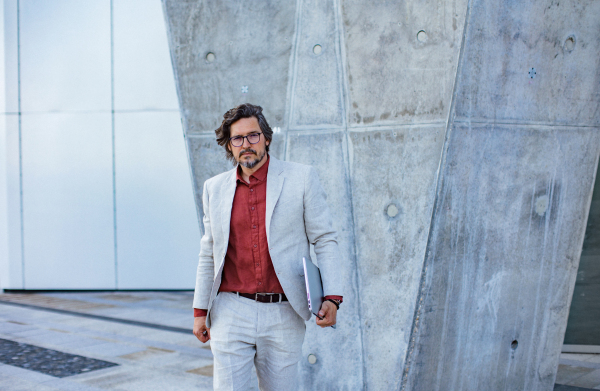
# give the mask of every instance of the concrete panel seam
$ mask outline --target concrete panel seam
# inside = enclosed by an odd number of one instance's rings
[[[23,165],[22,150],[23,152],[22,143],[22,129],[21,84],[21,66],[20,23],[20,0],[17,0],[17,79],[18,91],[17,95],[18,105],[18,134],[19,156],[19,181],[20,213],[21,243],[21,263],[22,285],[23,289],[25,289],[25,269],[24,236],[24,219],[23,186]]]
[[[600,125],[590,124],[565,124],[544,122],[530,121],[499,120],[480,118],[481,119],[476,119],[461,117],[453,119],[453,123],[467,124],[488,125],[506,125],[520,127],[539,127],[562,128],[600,128]]]
[[[319,124],[317,125],[297,125],[291,126],[287,129],[291,131],[294,130],[307,130],[328,129],[345,129],[347,128],[343,125]]]
[[[289,100],[286,112],[287,117],[286,128],[290,128],[294,110],[297,73],[298,51],[299,41],[302,27],[301,16],[303,1],[301,0],[296,0],[295,27],[293,42],[293,47],[289,64],[288,79],[288,86],[286,95],[288,96]],[[284,160],[288,160],[288,145],[287,131],[286,134],[286,138],[284,144]]]
[[[440,197],[443,185],[443,177],[442,173],[449,146],[449,139],[453,122],[452,114],[455,109],[457,90],[459,84],[460,72],[463,63],[465,46],[469,22],[471,7],[471,0],[468,0],[459,55],[457,61],[456,72],[450,106],[446,123],[445,139],[441,153],[440,160],[437,172],[435,195],[434,197],[430,220],[430,224],[427,236],[427,242],[424,255],[423,266],[419,283],[418,293],[409,340],[409,345],[407,349],[402,376],[400,384],[400,390],[405,391],[409,378],[409,372],[411,368],[411,362],[419,332],[419,317],[422,313],[426,286],[425,282],[427,275],[427,267],[428,255],[430,251],[429,247],[432,242],[432,234],[438,201]]]
[[[371,131],[386,131],[406,129],[419,128],[438,128],[446,125],[446,121],[430,121],[426,122],[416,122],[396,124],[369,125],[352,126],[348,127],[348,131],[354,133],[359,133]]]
[[[338,134],[342,132],[345,136],[347,132],[343,129],[337,128],[333,128],[335,129],[326,129],[310,131],[296,131],[290,130],[288,133],[289,136],[304,136],[323,135]]]
[[[346,93],[347,89],[345,84],[346,78],[345,65],[345,52],[342,52],[344,46],[342,45],[343,35],[343,26],[341,23],[341,6],[339,0],[332,0],[333,2],[334,15],[336,39],[334,40],[335,44],[336,62],[338,70],[338,84],[340,97],[342,114],[342,127],[347,128],[347,109],[349,102],[348,97]]]
[[[347,115],[350,102],[350,98],[348,93],[347,62],[345,48],[345,39],[344,28],[342,20],[342,6],[339,0],[334,0],[334,14],[336,26],[336,33],[339,37],[336,41],[336,56],[338,59],[338,74],[341,79],[339,84],[341,96],[342,122],[342,126],[345,136],[344,162],[346,166],[350,190],[350,211],[352,222],[352,228],[354,255],[355,286],[354,287],[357,299],[358,320],[363,318],[363,312],[360,288],[362,279],[358,265],[358,252],[356,236],[357,224],[357,220],[354,209],[354,194],[353,177],[351,169],[349,132]],[[362,376],[363,389],[367,390],[367,378],[366,374],[367,368],[365,361],[365,346],[364,341],[365,337],[363,323],[359,320],[358,325],[360,332],[360,343]]]
[[[118,263],[117,240],[117,219],[116,186],[116,167],[115,144],[115,128],[114,81],[114,4],[113,0],[110,0],[110,68],[111,112],[111,130],[112,176],[113,216],[114,267],[115,289],[118,289]]]
[[[322,131],[326,132],[338,130],[341,131],[354,132],[377,131],[383,131],[404,129],[417,128],[429,128],[427,127],[436,128],[447,125],[446,121],[441,120],[439,121],[431,121],[421,122],[417,121],[408,123],[386,124],[364,125],[365,124],[355,125],[348,125],[344,126],[323,124],[321,125],[297,126],[289,127],[291,128],[281,129],[288,132],[301,131],[305,134],[309,134],[310,131]],[[196,137],[215,134],[213,129],[207,130],[198,130],[190,131],[186,133],[188,137]]]

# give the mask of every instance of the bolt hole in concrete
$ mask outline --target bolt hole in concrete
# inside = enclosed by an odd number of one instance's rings
[[[517,340],[513,340],[511,344],[511,349],[514,350],[518,347],[518,342]]]
[[[428,37],[427,33],[423,30],[420,30],[417,34],[417,39],[418,41],[423,43],[427,42],[428,38]]]
[[[316,363],[317,361],[317,357],[313,354],[309,354],[307,359],[308,359],[309,364],[311,364],[311,365]]]
[[[215,59],[216,58],[214,53],[210,52],[206,54],[206,60],[209,62],[213,62]]]
[[[322,46],[318,44],[313,47],[313,52],[316,56],[317,55],[321,54],[322,50]]]
[[[394,217],[398,214],[399,211],[395,204],[390,204],[387,208],[387,212],[388,216],[393,218]]]
[[[575,38],[576,37],[571,36],[566,39],[564,46],[567,51],[572,51],[574,48],[576,43]]]

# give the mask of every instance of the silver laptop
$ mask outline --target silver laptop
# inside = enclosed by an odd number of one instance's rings
[[[319,268],[310,261],[307,261],[305,257],[303,257],[303,264],[307,295],[309,309],[313,314],[319,318],[322,318],[318,315],[323,299],[323,290],[321,277]],[[336,328],[334,324],[331,328]]]

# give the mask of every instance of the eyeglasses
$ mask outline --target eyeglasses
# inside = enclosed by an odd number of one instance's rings
[[[261,133],[252,133],[252,134],[245,136],[238,136],[232,137],[228,140],[230,141],[232,146],[237,147],[241,147],[244,143],[244,139],[247,139],[250,144],[256,144],[259,142]]]

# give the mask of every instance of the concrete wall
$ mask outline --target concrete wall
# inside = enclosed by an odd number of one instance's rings
[[[396,2],[351,0],[299,0],[295,2],[182,1],[163,0],[199,211],[202,184],[208,178],[231,167],[213,138],[223,113],[240,102],[261,104],[275,133],[272,154],[280,158],[313,165],[319,173],[340,234],[340,249],[346,266],[339,272],[347,287],[337,330],[320,330],[310,322],[303,355],[316,354],[317,364],[300,361],[304,389],[357,390],[410,389],[415,390],[552,389],[582,242],[600,145],[598,98],[599,62],[597,4],[591,1],[578,3],[459,1]]]

